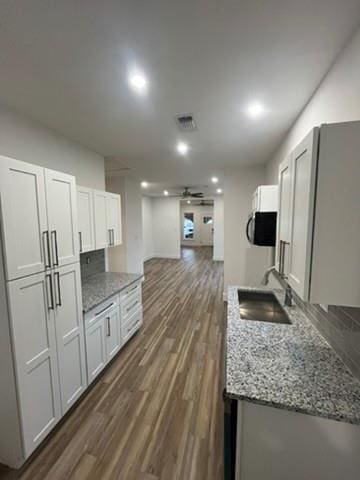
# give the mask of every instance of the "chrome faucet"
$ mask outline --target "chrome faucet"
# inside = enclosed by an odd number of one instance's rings
[[[268,285],[269,281],[269,277],[272,272],[276,271],[276,265],[272,266],[267,269],[261,282],[262,285]]]

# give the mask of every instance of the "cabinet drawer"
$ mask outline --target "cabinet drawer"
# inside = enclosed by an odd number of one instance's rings
[[[121,315],[122,321],[126,322],[136,311],[142,308],[141,297],[141,295],[135,295],[126,303],[121,303]]]
[[[130,301],[137,296],[141,296],[141,282],[137,282],[132,284],[128,287],[122,291],[120,292],[120,296],[121,304],[125,304],[124,305]]]
[[[142,324],[142,310],[138,309],[132,316],[122,323],[122,337],[123,343],[124,345],[141,326]]]
[[[87,329],[103,315],[111,312],[115,308],[119,305],[119,295],[117,294],[105,301],[95,308],[86,313],[84,319],[85,325],[85,329]]]

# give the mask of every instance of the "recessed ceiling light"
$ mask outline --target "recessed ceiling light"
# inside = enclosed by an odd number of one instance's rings
[[[253,118],[256,118],[264,114],[265,110],[263,105],[262,104],[258,102],[254,102],[249,105],[247,109],[248,114]]]
[[[141,187],[143,188],[147,188],[148,186],[148,182],[144,181],[141,182]]]
[[[179,154],[180,153],[182,155],[186,155],[188,151],[188,146],[187,144],[183,142],[179,142],[176,147]]]
[[[219,188],[215,191],[219,194],[223,193],[222,192],[222,189],[220,188]]]
[[[218,178],[214,176],[214,177],[211,178],[212,183],[216,183],[214,184],[218,183]]]
[[[170,193],[166,190],[163,191],[163,192],[165,196],[168,196],[169,194]]]
[[[135,73],[130,75],[129,76],[128,81],[133,90],[139,93],[142,93],[146,92],[148,84],[147,80],[145,76],[139,73]]]
[[[191,204],[191,201],[189,200],[187,200],[187,204]]]

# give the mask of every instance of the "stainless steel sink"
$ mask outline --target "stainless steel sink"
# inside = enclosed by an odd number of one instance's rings
[[[287,314],[280,303],[272,292],[262,292],[242,290],[238,290],[238,294],[240,313],[240,318],[246,320],[251,320],[275,323],[284,324],[291,324],[291,323]]]

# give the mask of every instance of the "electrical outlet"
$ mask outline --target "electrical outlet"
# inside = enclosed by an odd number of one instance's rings
[[[86,259],[86,263],[88,266],[91,262],[91,260],[90,256],[87,256]]]

